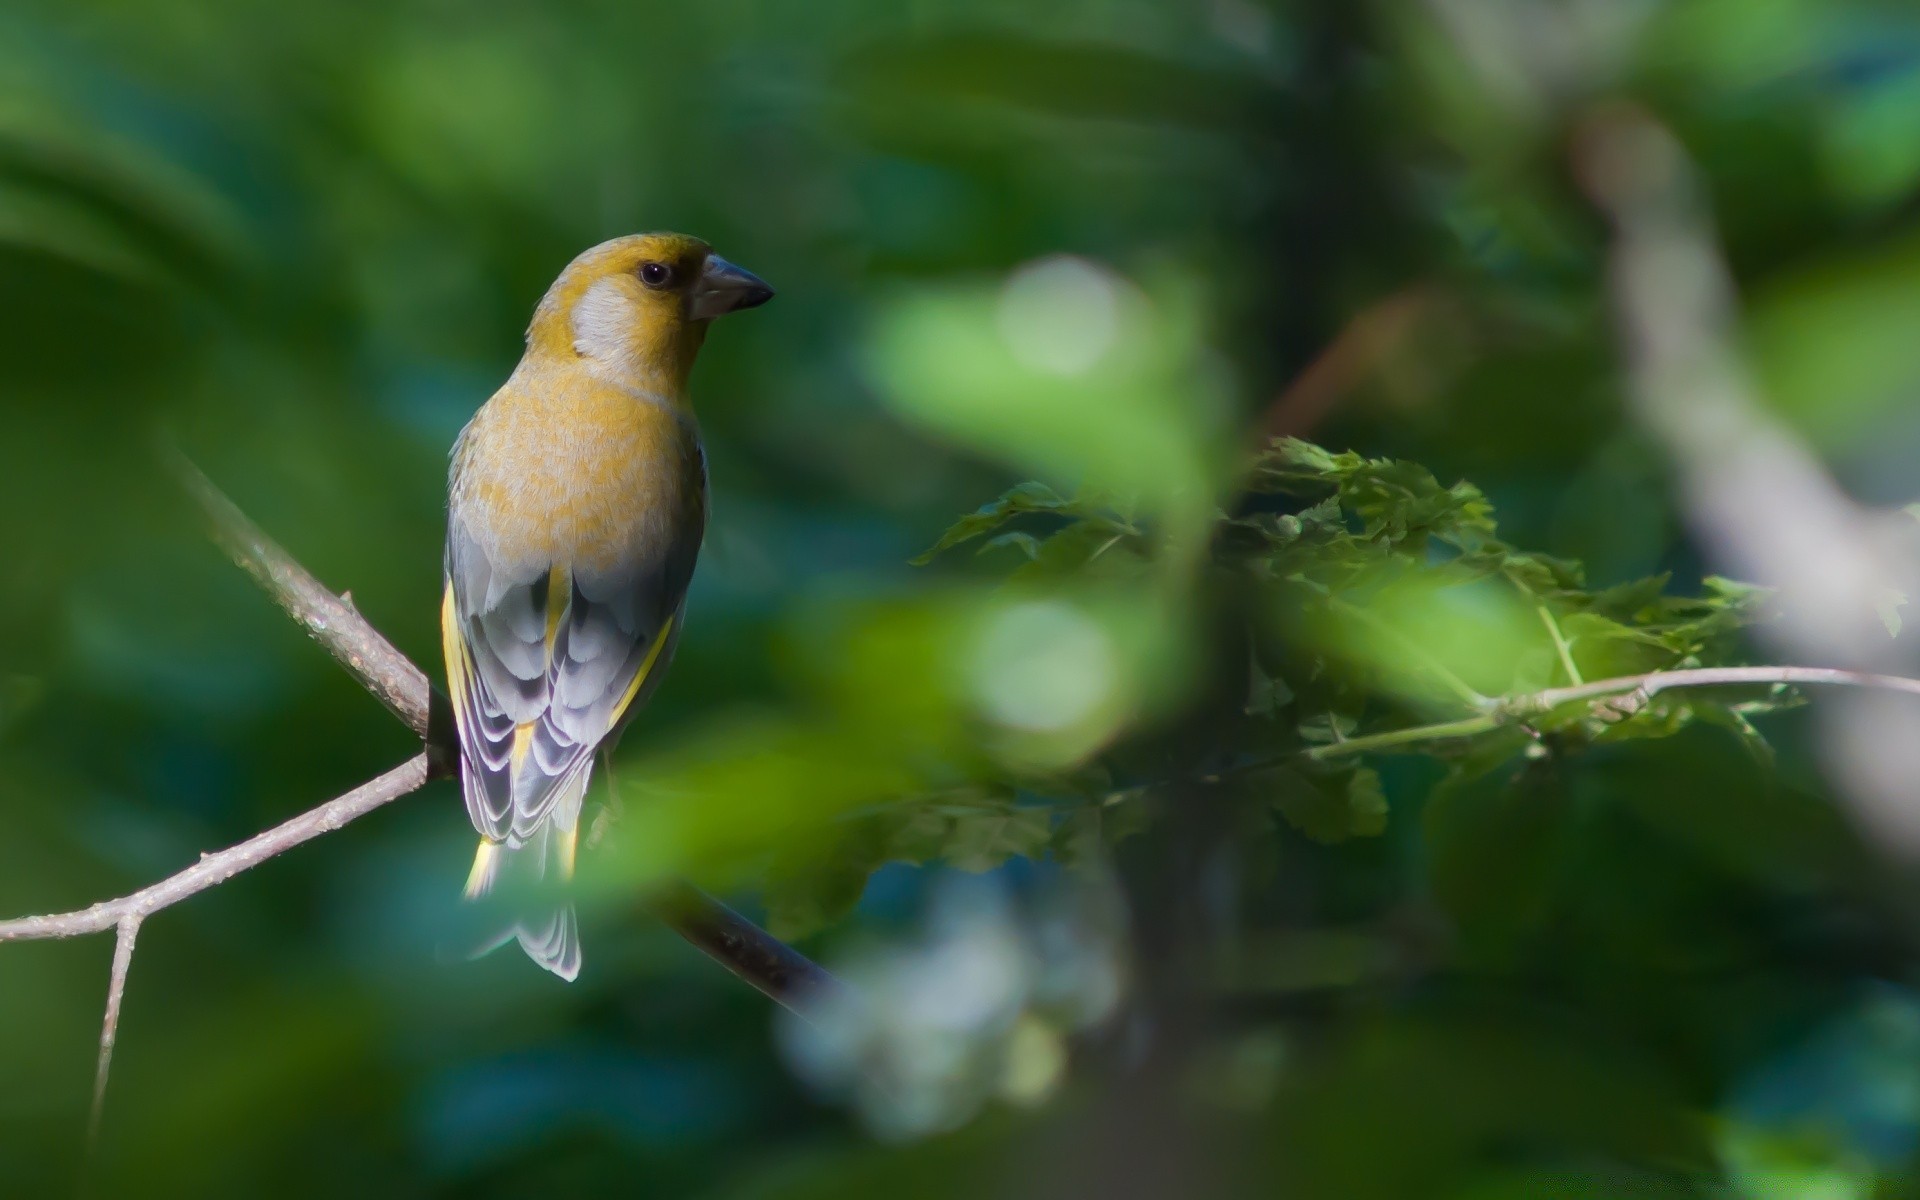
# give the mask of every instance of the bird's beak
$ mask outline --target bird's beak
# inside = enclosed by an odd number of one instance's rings
[[[706,320],[763,304],[774,296],[774,290],[758,277],[716,255],[709,255],[700,278],[691,291],[691,317],[695,320]]]

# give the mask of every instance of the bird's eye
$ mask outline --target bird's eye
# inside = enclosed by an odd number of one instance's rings
[[[674,276],[673,268],[667,264],[659,262],[646,262],[640,269],[640,277],[645,285],[651,288],[658,289],[667,287],[673,282]]]

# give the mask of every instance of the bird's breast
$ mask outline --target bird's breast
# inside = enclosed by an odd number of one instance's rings
[[[555,562],[596,574],[624,573],[643,564],[634,560],[668,553],[675,542],[704,523],[704,474],[697,432],[690,417],[670,403],[591,380],[520,380],[516,378],[475,415],[455,451],[450,502],[453,516],[466,524],[500,568],[537,570]]]

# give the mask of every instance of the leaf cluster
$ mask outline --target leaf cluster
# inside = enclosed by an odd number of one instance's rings
[[[1251,462],[1235,509],[1217,513],[1204,574],[1242,598],[1239,629],[1203,628],[1203,637],[1245,646],[1246,669],[1232,704],[1240,719],[1214,723],[1209,743],[1182,768],[1153,774],[1128,763],[1126,738],[1069,776],[1032,780],[1002,773],[955,792],[905,799],[838,820],[824,841],[796,846],[774,870],[768,901],[775,930],[796,937],[834,922],[854,905],[872,871],[892,861],[989,870],[1014,857],[1086,861],[1151,825],[1176,789],[1201,785],[1226,789],[1249,818],[1242,827],[1266,835],[1276,817],[1305,837],[1328,843],[1379,836],[1390,824],[1389,791],[1361,748],[1423,755],[1445,763],[1444,790],[1492,776],[1508,765],[1576,754],[1590,745],[1672,736],[1696,724],[1730,731],[1762,762],[1771,753],[1753,717],[1796,703],[1792,691],[1664,691],[1648,703],[1610,699],[1507,718],[1525,697],[1547,688],[1735,661],[1744,630],[1767,614],[1765,591],[1711,576],[1694,592],[1676,592],[1668,574],[1592,588],[1580,562],[1520,548],[1501,538],[1493,503],[1471,482],[1444,484],[1419,463],[1336,452],[1288,437],[1267,445]],[[1028,481],[954,523],[916,563],[971,545],[1022,586],[1083,586],[1093,579],[1136,581],[1169,555],[1159,532],[1103,495],[1067,495]],[[1195,603],[1184,610],[1193,622],[1219,624],[1222,606]]]

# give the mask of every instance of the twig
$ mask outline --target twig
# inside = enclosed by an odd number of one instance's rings
[[[1429,316],[1440,298],[1430,284],[1413,284],[1382,299],[1355,315],[1326,346],[1272,402],[1262,424],[1262,445],[1276,437],[1307,434],[1337,402]]]
[[[90,1148],[97,1143],[106,1088],[126,984],[141,919],[138,915],[129,914],[121,918],[118,924],[109,985],[98,1054],[95,1083],[91,1101],[87,1140]]]
[[[0,942],[70,937],[106,931],[129,919],[138,921],[215,886],[298,845],[326,833],[420,788],[427,781],[426,756],[422,754],[341,796],[236,845],[204,857],[178,873],[131,894],[72,912],[0,920]]]
[[[1544,690],[1520,701],[1537,705],[1536,712],[1573,702],[1638,691],[1650,696],[1661,691],[1682,688],[1746,685],[1820,685],[1856,687],[1920,695],[1920,679],[1835,668],[1796,666],[1749,666],[1681,669],[1599,681],[1574,686]]]
[[[1492,699],[1480,716],[1442,723],[1420,725],[1352,738],[1304,751],[1306,757],[1323,760],[1422,743],[1475,736],[1571,704],[1630,693],[1649,698],[1659,692],[1685,688],[1768,685],[1817,685],[1853,687],[1920,695],[1920,679],[1833,668],[1793,666],[1750,666],[1683,669],[1634,675]]]
[[[1405,745],[1470,737],[1493,731],[1504,723],[1501,715],[1489,713],[1481,716],[1448,722],[1415,726],[1356,737],[1314,747],[1304,752],[1305,757],[1316,760],[1326,760],[1394,748]]]
[[[136,892],[77,911],[0,921],[0,942],[73,937],[116,928],[117,933],[97,1062],[95,1085],[89,1119],[89,1145],[97,1138],[127,977],[139,927],[146,917],[210,888],[297,845],[325,833],[421,787],[427,779],[427,757],[423,754],[342,796],[233,847],[205,856],[188,868]]]
[[[1536,612],[1549,633],[1562,665],[1568,676],[1570,684],[1579,685],[1585,682],[1571,653],[1571,646],[1560,628],[1558,622],[1545,604],[1536,605]]]

